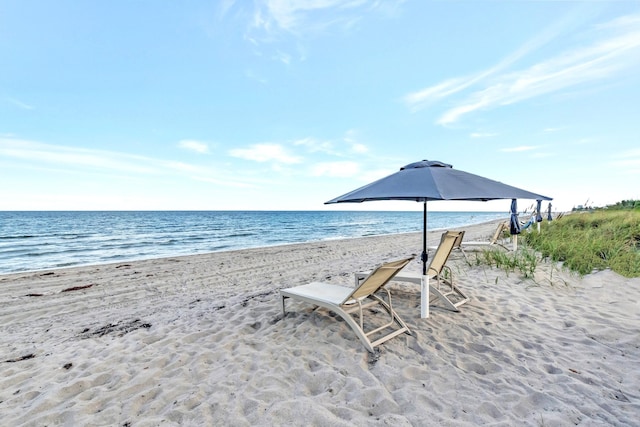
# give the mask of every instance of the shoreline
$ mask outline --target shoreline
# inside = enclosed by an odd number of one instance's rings
[[[429,319],[419,319],[419,293],[415,287],[398,282],[390,283],[394,307],[413,331],[390,340],[369,355],[347,324],[329,311],[300,303],[289,303],[284,318],[279,304],[279,289],[318,280],[352,287],[354,272],[372,268],[385,261],[421,252],[421,232],[345,239],[12,274],[0,276],[0,411],[10,425],[84,424],[148,426],[190,424],[420,425],[426,418],[439,425],[515,424],[522,425],[633,425],[640,414],[640,345],[640,279],[625,279],[607,270],[581,278],[545,261],[537,267],[535,283],[501,270],[467,264],[461,254],[453,254],[449,262],[457,284],[472,297],[456,314],[433,303]],[[496,221],[465,228],[465,240],[487,240],[494,230]],[[406,269],[419,272],[422,263],[416,259]],[[429,233],[429,244],[438,241],[440,232]]]
[[[334,238],[328,238],[320,240],[301,242],[284,243],[235,249],[229,249],[188,254],[181,254],[158,256],[153,256],[146,258],[126,258],[116,261],[107,261],[103,262],[54,267],[46,267],[38,269],[16,271],[10,272],[0,272],[0,278],[7,275],[35,273],[78,268],[102,266],[115,264],[147,262],[172,258],[181,258],[195,256],[206,256],[220,253],[235,252],[247,250],[257,250],[269,248],[275,248],[283,246],[315,244],[325,242],[365,238],[388,237],[393,236],[422,234],[421,230],[413,232],[376,234],[358,237]],[[498,219],[456,228],[470,230],[472,234],[467,234],[473,236],[473,231],[477,228],[484,229],[485,226],[497,224],[505,219]],[[433,239],[439,239],[439,235],[448,228],[436,228],[428,232],[428,238],[430,242]]]
[[[6,274],[134,261],[290,244],[420,231],[419,212],[382,213],[354,212],[348,215],[339,212],[286,212],[282,215],[266,215],[262,212],[249,212],[236,216],[220,213],[212,215],[189,212],[165,213],[149,212],[139,216],[138,212],[117,212],[115,216],[104,212],[89,212],[86,217],[81,213],[66,212],[61,216],[51,212],[33,213],[37,218],[8,216],[0,227],[0,274]],[[474,217],[472,212],[463,212],[445,219],[451,224],[492,220],[497,213],[491,213]],[[446,222],[441,218],[432,223],[434,227],[443,227]],[[56,223],[49,229],[42,226],[50,222]],[[101,225],[94,228],[93,222]]]

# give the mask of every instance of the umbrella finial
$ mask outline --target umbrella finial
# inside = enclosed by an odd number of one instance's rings
[[[439,161],[430,161],[425,159],[421,161],[412,163],[405,166],[400,169],[400,170],[420,168],[433,167],[440,167],[453,168],[453,166]]]

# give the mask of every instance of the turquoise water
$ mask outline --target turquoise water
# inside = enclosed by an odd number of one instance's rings
[[[53,212],[0,212],[0,274],[6,273],[184,255],[325,240],[422,231],[422,212],[338,211],[130,211],[74,212],[57,211]],[[428,212],[428,230],[465,226],[507,217],[504,212]]]

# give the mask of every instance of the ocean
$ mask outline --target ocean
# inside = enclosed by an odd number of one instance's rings
[[[195,254],[316,241],[422,231],[422,210],[409,212],[371,211],[95,211],[8,211],[0,212],[0,274],[28,271]],[[435,212],[428,212],[428,230],[460,227],[508,217],[505,212]]]

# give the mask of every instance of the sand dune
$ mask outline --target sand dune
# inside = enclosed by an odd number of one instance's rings
[[[352,286],[354,271],[374,268],[378,263],[420,252],[420,234],[396,235],[305,244],[0,276],[0,417],[3,425],[116,425],[145,426],[168,425],[428,425],[461,426],[485,424],[547,426],[637,425],[640,418],[640,282],[605,271],[581,278],[546,262],[538,266],[535,280],[524,280],[519,274],[466,263],[458,253],[450,261],[457,281],[472,297],[456,314],[433,304],[430,319],[420,319],[418,287],[396,281],[390,285],[396,309],[413,330],[380,346],[375,354],[368,353],[345,323],[333,313],[292,301],[283,319],[279,303],[279,289],[317,280]],[[465,239],[488,239],[496,225],[491,223],[468,229]],[[406,269],[421,270],[416,259]],[[437,233],[432,233],[429,241],[438,242]]]

